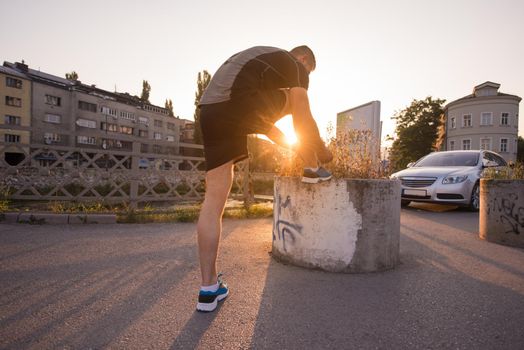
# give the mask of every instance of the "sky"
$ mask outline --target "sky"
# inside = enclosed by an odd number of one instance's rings
[[[524,55],[524,1],[518,0],[299,0],[223,0],[219,1],[157,0],[16,0],[0,0],[0,61],[24,61],[32,68],[60,76],[75,70],[83,83],[94,84],[103,89],[141,95],[142,80],[148,80],[151,86],[150,102],[162,106],[167,98],[173,101],[175,115],[193,120],[197,73],[206,70],[213,74],[224,61],[234,53],[256,45],[274,46],[286,49],[305,44],[314,50],[318,67],[310,76],[309,98],[313,114],[324,136],[329,123],[336,124],[336,113],[376,100],[381,101],[382,136],[393,135],[395,124],[392,116],[409,106],[412,101],[430,96],[452,101],[472,93],[473,87],[489,80],[501,84],[499,91],[524,97],[524,70],[522,62]],[[519,135],[524,136],[524,118],[519,116]]]

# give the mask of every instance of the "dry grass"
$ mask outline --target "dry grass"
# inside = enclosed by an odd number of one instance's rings
[[[482,177],[486,179],[509,180],[524,180],[524,163],[520,162],[519,163],[513,164],[509,166],[501,168],[493,168],[495,167],[488,168],[483,172]]]
[[[380,143],[373,136],[371,131],[367,130],[349,130],[344,132],[340,132],[335,136],[330,136],[328,142],[328,148],[332,153],[334,158],[330,163],[323,165],[326,169],[330,170],[335,178],[358,178],[371,179],[386,178],[388,175],[382,166],[380,166]],[[301,176],[303,169],[303,162],[297,154],[291,151],[282,150],[283,158],[278,174],[281,176]],[[328,128],[328,135],[334,135],[333,129],[330,125]]]

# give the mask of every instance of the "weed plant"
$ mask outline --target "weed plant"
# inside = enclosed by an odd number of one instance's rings
[[[491,167],[484,170],[482,177],[486,179],[497,180],[524,180],[524,162],[519,162],[515,164],[511,164],[508,166],[500,168]]]
[[[381,165],[379,143],[373,136],[371,130],[358,130],[354,129],[336,133],[334,137],[333,126],[328,126],[328,147],[333,155],[333,159],[330,163],[323,165],[330,170],[335,178],[349,178],[372,179],[387,178],[388,175],[386,169]],[[304,165],[301,159],[296,153],[288,150],[283,150],[283,160],[280,168],[278,172],[279,176],[301,176]]]

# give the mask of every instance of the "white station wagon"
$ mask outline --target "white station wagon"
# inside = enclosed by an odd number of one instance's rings
[[[453,204],[466,207],[473,211],[479,211],[479,180],[484,169],[488,167],[499,167],[508,165],[500,155],[490,151],[478,150],[469,150],[467,151],[453,151],[433,152],[412,163],[408,164],[408,168],[391,175],[391,178],[398,178],[401,182],[401,204],[406,207],[411,201],[420,202],[430,202],[446,204]]]

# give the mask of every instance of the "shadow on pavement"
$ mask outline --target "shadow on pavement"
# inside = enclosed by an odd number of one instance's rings
[[[379,273],[350,275],[329,273],[279,264],[272,259],[269,265],[252,342],[252,348],[299,349],[343,348],[348,349],[376,349],[468,348],[473,349],[484,348],[515,349],[524,344],[524,335],[521,326],[524,321],[524,295],[522,273],[515,276],[516,270],[494,260],[486,261],[470,251],[456,250],[460,254],[465,253],[478,260],[477,268],[482,269],[485,264],[491,264],[510,272],[483,277],[478,271],[468,273],[456,268],[461,261],[447,255],[417,239],[402,234],[401,245],[401,264],[394,270]],[[511,290],[520,286],[520,291]]]
[[[175,340],[170,349],[174,350],[177,349],[195,349],[216,318],[223,304],[222,301],[214,312],[207,313],[203,313],[195,311],[180,333]]]

